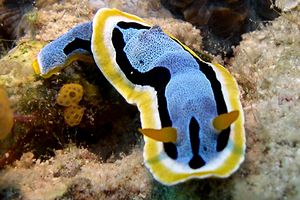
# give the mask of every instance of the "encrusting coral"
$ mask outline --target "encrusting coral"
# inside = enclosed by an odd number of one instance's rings
[[[9,100],[6,91],[2,88],[0,86],[0,140],[5,138],[11,131],[13,126],[14,119],[13,118],[13,112],[10,107]]]

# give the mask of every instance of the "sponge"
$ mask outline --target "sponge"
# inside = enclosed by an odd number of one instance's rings
[[[85,108],[80,106],[81,105],[72,105],[66,108],[65,107],[64,114],[64,118],[66,123],[70,126],[74,126],[78,125],[81,121],[82,117],[84,113]]]
[[[72,83],[71,84],[67,84],[63,85],[63,86],[58,93],[58,95],[56,99],[57,104],[64,106],[77,105],[80,101],[82,99],[83,93],[83,88],[80,84]]]

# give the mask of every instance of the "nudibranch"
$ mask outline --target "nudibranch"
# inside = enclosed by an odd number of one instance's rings
[[[203,61],[190,49],[168,33],[163,31],[159,26],[152,26],[139,17],[113,9],[99,9],[92,22],[79,25],[46,46],[41,50],[34,65],[35,71],[46,77],[54,73],[75,59],[83,59],[87,56],[92,57],[102,73],[115,89],[125,98],[128,103],[136,105],[140,111],[141,127],[140,132],[144,134],[145,145],[144,150],[144,160],[147,167],[158,181],[166,185],[173,185],[194,178],[219,177],[227,177],[238,169],[245,157],[245,137],[243,111],[239,98],[238,86],[235,80],[223,66]]]

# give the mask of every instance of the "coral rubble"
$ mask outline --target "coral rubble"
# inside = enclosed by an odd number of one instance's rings
[[[25,153],[20,160],[15,163],[12,167],[8,167],[5,171],[0,172],[0,191],[15,190],[15,196],[21,196],[25,199],[87,199],[142,199],[149,195],[151,182],[150,177],[142,163],[142,155],[140,150],[134,149],[130,155],[122,158],[113,163],[104,163],[98,160],[97,156],[85,149],[77,148],[70,145],[67,149],[56,151],[54,157],[44,162],[34,158],[32,153]],[[0,197],[5,198],[7,194],[0,193]]]

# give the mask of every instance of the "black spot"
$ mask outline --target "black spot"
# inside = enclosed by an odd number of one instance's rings
[[[66,45],[64,49],[63,49],[65,54],[68,55],[72,53],[74,51],[80,49],[84,50],[88,52],[92,55],[91,48],[91,41],[85,40],[83,40],[79,38],[75,38],[74,40],[67,45]]]
[[[199,154],[200,142],[199,134],[200,128],[199,124],[195,118],[193,117],[192,117],[190,122],[189,127],[190,140],[193,154],[193,158],[190,160],[189,165],[192,169],[197,169],[205,165],[205,162]]]

